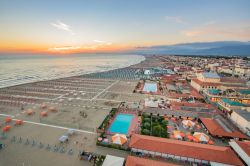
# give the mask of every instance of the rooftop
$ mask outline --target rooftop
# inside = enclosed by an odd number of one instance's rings
[[[246,106],[246,105],[236,101],[232,101],[232,100],[225,98],[220,99],[225,103],[230,105],[231,106],[242,106],[242,107]]]
[[[223,122],[220,123],[222,124],[217,123],[219,122],[214,119],[210,118],[200,118],[200,119],[205,126],[208,130],[211,135],[224,137],[241,138],[248,138],[248,137],[239,131],[237,130],[226,130],[228,129],[224,127],[227,125],[223,125]]]
[[[209,72],[203,72],[202,75],[207,78],[213,78],[220,79],[220,77],[217,73]]]
[[[250,94],[250,89],[243,89],[245,90],[241,89],[243,90],[239,90],[239,93],[243,94],[248,95]]]
[[[125,166],[175,166],[177,165],[165,162],[157,161],[149,159],[138,157],[132,156],[128,156],[128,158],[127,158]]]
[[[250,121],[250,112],[243,110],[234,110],[234,112],[235,112],[240,115],[240,116],[248,121]]]
[[[200,144],[196,143],[169,139],[149,136],[134,134],[133,134],[130,141],[129,146],[130,148],[134,148],[144,150],[162,153],[168,154],[185,157],[191,158],[195,158],[201,160],[211,161],[225,164],[242,165],[244,165],[243,164],[233,151],[228,147],[224,147],[204,144]]]

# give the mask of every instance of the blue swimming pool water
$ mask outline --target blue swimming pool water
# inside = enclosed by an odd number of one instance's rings
[[[118,114],[115,119],[110,128],[110,132],[115,133],[124,134],[128,134],[128,131],[132,120],[134,116],[129,114]]]
[[[150,92],[157,92],[157,84],[155,83],[145,83],[143,90],[143,91]]]

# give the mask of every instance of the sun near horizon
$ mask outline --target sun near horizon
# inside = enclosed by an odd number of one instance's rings
[[[0,36],[0,52],[15,53],[21,52],[34,53],[46,53],[50,54],[61,53],[82,53],[97,52],[116,52],[130,50],[139,47],[161,45],[166,45],[180,43],[211,41],[229,41],[227,40],[248,41],[250,38],[250,18],[249,9],[250,5],[249,1],[244,0],[236,1],[229,1],[225,0],[219,1],[214,0],[210,1],[206,1],[190,0],[182,2],[174,1],[123,1],[117,2],[112,0],[106,1],[63,1],[56,0],[54,1],[34,1],[28,0],[21,2],[17,0],[10,1],[0,1],[0,19],[1,23]]]

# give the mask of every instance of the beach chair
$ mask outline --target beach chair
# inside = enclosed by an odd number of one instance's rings
[[[67,153],[69,155],[73,155],[73,150],[71,149],[69,149]]]
[[[32,146],[34,147],[37,143],[36,144],[35,140],[32,141]]]
[[[58,151],[58,147],[55,145],[53,149],[54,152],[57,152]]]
[[[29,143],[30,143],[28,138],[27,137],[25,144],[25,145],[29,145]]]
[[[11,141],[12,143],[16,141],[16,136],[12,136]]]
[[[65,151],[64,147],[60,147],[59,150],[60,153],[65,153]]]
[[[20,137],[19,136],[18,143],[22,143],[22,138]]]
[[[46,149],[46,150],[50,150],[51,148],[49,144],[47,144]]]

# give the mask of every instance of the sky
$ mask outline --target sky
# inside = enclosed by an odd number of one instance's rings
[[[250,0],[44,0],[40,1],[36,0],[0,0],[0,52],[36,52],[59,53],[86,52],[101,52],[118,51],[132,49],[136,47],[162,45],[191,42],[222,41],[249,41],[250,37]]]

